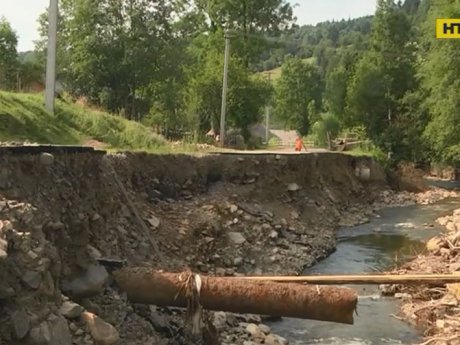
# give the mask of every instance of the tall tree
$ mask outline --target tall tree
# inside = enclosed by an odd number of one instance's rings
[[[458,134],[460,130],[460,100],[458,96],[458,89],[460,85],[460,47],[455,40],[436,40],[434,33],[435,18],[458,18],[460,14],[460,0],[440,0],[431,2],[431,8],[423,27],[424,37],[423,46],[426,47],[426,57],[422,61],[420,68],[423,89],[426,94],[426,102],[430,120],[425,132],[425,137],[432,150],[434,159],[438,161],[460,164],[460,144]]]
[[[263,38],[263,34],[272,34],[281,32],[291,27],[294,20],[292,7],[288,1],[284,0],[196,0],[197,5],[207,16],[210,22],[211,31],[215,32],[219,29],[223,30],[227,29],[232,30],[237,33],[234,39],[235,48],[240,54],[247,66],[254,58],[258,58],[263,48],[267,46],[267,42]]]
[[[18,39],[16,34],[12,28],[9,22],[2,16],[0,19],[0,88],[8,89],[12,89],[14,86],[16,81],[17,61],[18,57],[17,48]]]
[[[316,66],[300,59],[291,57],[283,64],[281,76],[276,85],[276,107],[275,112],[277,117],[283,121],[289,127],[297,130],[303,135],[307,134],[310,128],[310,117],[315,114],[311,113],[321,108],[321,98],[322,90],[321,79]]]
[[[103,0],[99,1],[83,0],[62,0],[61,5],[59,57],[60,75],[74,95],[87,97],[90,101],[104,106],[110,110],[124,112],[128,118],[137,118],[141,106],[148,109],[145,98],[146,91],[152,78],[160,78],[162,60],[172,56],[165,57],[165,48],[171,38],[172,6],[168,1],[144,0]],[[42,35],[46,32],[43,24]]]
[[[364,124],[370,137],[376,144],[389,151],[398,152],[398,138],[391,137],[398,121],[400,102],[406,93],[416,88],[415,71],[415,47],[412,42],[412,34],[410,22],[403,9],[391,0],[379,0],[376,14],[374,20],[369,50],[357,65],[354,76],[350,85],[347,98],[348,108],[348,118],[354,124]]]
[[[222,96],[223,60],[223,47],[222,32],[218,31],[213,34],[198,37],[191,49],[196,62],[188,69],[189,79],[186,96],[188,107],[188,117],[191,124],[201,133],[206,132],[211,128],[217,131],[219,127]],[[267,82],[251,76],[251,72],[235,53],[230,60],[229,72],[227,110],[228,115],[227,120],[229,125],[240,130],[245,139],[249,139],[249,126],[259,121],[265,105],[269,102],[271,89]]]

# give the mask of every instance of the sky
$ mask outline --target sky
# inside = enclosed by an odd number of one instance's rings
[[[376,0],[290,0],[290,2],[297,5],[294,9],[299,25],[308,24],[314,24],[328,20],[336,20],[360,17],[374,13],[376,6]],[[32,50],[34,46],[34,42],[38,37],[38,28],[37,19],[40,13],[44,12],[49,4],[49,0],[0,0],[0,17],[4,16],[11,24],[19,37],[18,51],[23,51]]]

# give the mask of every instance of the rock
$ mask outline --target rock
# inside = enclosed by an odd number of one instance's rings
[[[453,212],[453,221],[455,224],[459,224],[460,222],[460,209],[458,209]]]
[[[50,166],[54,164],[55,159],[53,155],[49,153],[42,153],[40,156],[39,160],[41,165],[46,166]]]
[[[158,313],[155,306],[150,306],[150,315],[149,320],[152,325],[157,332],[166,332],[169,330],[168,323],[164,315]]]
[[[70,301],[66,301],[61,305],[60,309],[60,313],[65,317],[69,319],[74,319],[79,317],[84,310],[84,308],[78,304],[75,303]]]
[[[272,333],[271,332],[271,330],[269,326],[262,324],[258,325],[258,326],[263,333],[266,334]]]
[[[14,289],[10,287],[0,286],[0,300],[8,299],[15,296],[15,294],[16,294]]]
[[[152,215],[151,216],[148,220],[149,224],[151,225],[153,229],[157,229],[160,225],[160,220],[156,217]]]
[[[437,236],[428,241],[426,245],[427,250],[430,252],[435,252],[439,251],[442,247],[443,245],[443,241],[441,237]]]
[[[288,185],[287,190],[291,192],[294,192],[300,190],[300,186],[296,183],[292,183]]]
[[[46,225],[46,229],[53,231],[60,231],[65,229],[65,224],[59,221],[55,222],[51,222]]]
[[[383,296],[394,296],[397,292],[397,286],[395,285],[387,284],[383,284],[379,286],[379,288]]]
[[[393,296],[397,299],[410,299],[413,297],[410,294],[406,293],[397,293]]]
[[[29,335],[32,344],[49,344],[51,341],[51,333],[47,322],[44,320],[41,324],[33,328],[30,332],[30,337]]]
[[[299,219],[300,217],[299,213],[295,211],[292,211],[291,214],[291,218],[295,220]]]
[[[223,328],[227,327],[227,314],[224,312],[215,312],[214,314],[213,323],[215,327],[219,330],[220,329],[225,329]]]
[[[228,236],[231,242],[238,245],[240,245],[247,241],[246,240],[244,236],[240,233],[238,232],[230,232],[229,231]]]
[[[457,230],[456,226],[453,222],[449,222],[446,226],[446,230],[451,233],[454,232],[458,231]]]
[[[233,262],[234,266],[237,266],[238,267],[242,265],[243,263],[243,259],[242,257],[239,257],[235,258]]]
[[[52,315],[48,321],[48,325],[50,330],[51,336],[51,341],[46,345],[72,345],[72,340],[68,324],[65,318],[61,316]]]
[[[97,260],[103,257],[100,251],[96,248],[90,245],[87,245],[87,250],[88,254],[93,260]]]
[[[39,288],[42,280],[41,275],[39,272],[31,271],[27,271],[22,277],[22,281],[30,288],[35,290]]]
[[[444,329],[446,324],[445,320],[436,320],[436,327],[439,329]]]
[[[246,333],[248,333],[253,339],[257,340],[261,340],[265,339],[265,335],[264,334],[261,330],[256,324],[251,323],[246,326]]]
[[[68,289],[72,296],[80,298],[87,297],[91,297],[97,295],[103,291],[107,282],[110,276],[104,266],[98,265],[90,265],[87,270],[82,276],[75,279],[69,284]]]
[[[11,321],[15,338],[18,339],[23,339],[28,333],[30,329],[31,324],[30,319],[28,315],[25,311],[26,310],[21,309],[21,310],[16,311],[11,314]]]
[[[8,255],[6,251],[4,249],[0,249],[0,260],[2,260],[6,259]]]
[[[112,345],[118,342],[119,338],[119,333],[114,327],[103,320],[96,315],[85,311],[82,315],[83,319],[88,327],[90,331],[91,335],[95,342],[99,345]]]
[[[269,235],[270,239],[277,239],[279,235],[277,231],[273,230],[272,230]]]
[[[288,345],[289,343],[287,340],[279,336],[273,334],[269,334],[265,339],[265,340],[264,344],[269,345]]]
[[[230,207],[230,211],[232,214],[237,212],[238,211],[238,207],[235,205],[231,205]]]

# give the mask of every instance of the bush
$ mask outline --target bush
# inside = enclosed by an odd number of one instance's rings
[[[340,123],[338,119],[334,115],[325,113],[327,114],[322,114],[320,119],[313,125],[312,130],[312,134],[315,145],[322,147],[328,147],[328,133],[331,140],[336,139],[340,131]]]

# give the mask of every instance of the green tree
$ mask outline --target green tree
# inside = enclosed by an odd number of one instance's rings
[[[276,85],[276,105],[275,112],[277,117],[283,121],[288,127],[297,129],[303,135],[307,134],[310,128],[310,116],[309,111],[311,108],[310,104],[315,104],[316,110],[321,109],[321,96],[322,90],[321,79],[315,65],[303,61],[297,58],[288,58],[282,67],[282,71],[281,76]]]
[[[426,96],[426,104],[429,115],[429,123],[425,132],[425,137],[433,153],[433,157],[436,161],[460,164],[460,144],[458,135],[460,128],[460,101],[457,90],[460,85],[460,46],[453,40],[435,40],[434,35],[434,24],[436,18],[458,18],[460,14],[460,1],[439,0],[431,2],[431,7],[423,27],[424,36],[423,45],[426,49],[426,57],[422,61],[419,72],[422,78],[422,86]]]
[[[191,50],[195,60],[188,70],[189,78],[186,95],[187,111],[189,122],[198,133],[205,133],[211,128],[218,132],[220,120],[222,93],[223,65],[224,58],[223,53],[223,33],[219,31],[207,36],[198,37]],[[250,76],[251,72],[237,55],[233,55],[230,61],[228,76],[228,82],[227,117],[229,125],[240,130],[245,139],[249,139],[249,126],[259,121],[263,112],[263,109],[270,99],[271,88],[267,82]]]
[[[290,28],[293,23],[293,12],[292,7],[288,1],[284,0],[197,0],[196,2],[199,9],[205,13],[210,23],[211,32],[228,29],[237,33],[233,40],[234,47],[247,66],[255,59],[258,59],[263,49],[267,47],[267,42],[263,37],[264,34],[275,34]]]
[[[2,16],[0,19],[0,88],[9,89],[13,89],[16,82],[17,61],[18,57],[17,48],[18,39],[16,34],[12,28],[9,22]]]
[[[83,0],[62,0],[61,7],[58,60],[60,76],[74,96],[85,96],[92,102],[103,106],[112,111],[122,112],[129,118],[137,118],[149,109],[147,95],[151,80],[163,78],[162,62],[166,59],[173,59],[175,56],[165,56],[166,47],[172,39],[171,25],[173,8],[169,2],[160,2],[152,0],[103,0],[99,1]],[[42,18],[42,36],[46,33],[46,18]],[[39,47],[44,48],[43,39]]]
[[[374,19],[369,51],[363,57],[356,67],[354,75],[348,89],[347,100],[347,119],[350,124],[356,125],[363,124],[366,128],[369,136],[381,148],[397,153],[399,148],[401,135],[393,136],[400,112],[400,103],[406,93],[414,90],[417,86],[415,76],[415,47],[412,43],[413,36],[409,19],[403,9],[391,0],[379,0],[376,14]]]
[[[350,76],[349,73],[344,66],[340,65],[329,73],[327,77],[326,84],[325,97],[328,109],[335,115],[339,118],[343,117],[345,109],[346,103],[346,98],[347,88]]]

